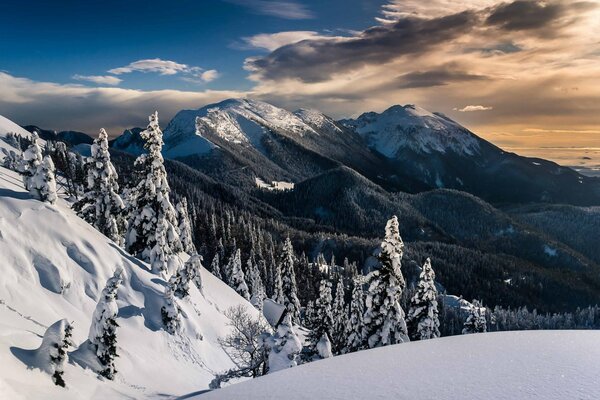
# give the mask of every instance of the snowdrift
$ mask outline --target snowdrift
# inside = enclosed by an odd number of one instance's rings
[[[190,297],[178,302],[183,310],[183,333],[175,336],[167,334],[162,327],[160,308],[162,304],[165,280],[149,272],[149,266],[132,257],[73,213],[61,198],[54,206],[33,199],[23,188],[19,174],[0,168],[0,330],[0,399],[34,399],[141,398],[178,395],[207,387],[215,374],[232,367],[232,362],[218,344],[218,339],[229,331],[224,313],[229,307],[241,304],[258,318],[258,312],[235,292],[207,271],[202,269],[203,294],[193,284]],[[55,386],[49,375],[41,371],[35,363],[28,362],[27,352],[40,347],[42,337],[47,327],[64,318],[73,324],[73,341],[77,347],[86,340],[93,312],[105,283],[119,266],[124,269],[124,281],[118,292],[119,299],[117,376],[114,382],[100,380],[94,372],[71,361],[65,368],[66,389]]]
[[[298,400],[311,399],[345,400],[356,399],[423,400],[536,399],[600,399],[600,331],[524,331],[466,335],[403,344],[364,351],[314,362],[234,385],[193,398],[200,400],[226,399],[231,400],[264,400],[275,399]]]

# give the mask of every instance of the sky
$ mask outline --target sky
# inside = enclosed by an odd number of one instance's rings
[[[231,97],[253,97],[291,110],[301,107],[318,109],[335,118],[354,117],[365,111],[381,111],[395,104],[417,104],[432,111],[443,112],[481,136],[501,146],[534,156],[555,153],[557,148],[600,149],[600,27],[600,0],[427,0],[222,0],[32,1],[9,1],[0,5],[0,113],[20,124],[34,124],[47,129],[93,132],[104,126],[114,137],[127,127],[144,125],[150,112],[158,110],[164,125],[180,109],[196,108]]]

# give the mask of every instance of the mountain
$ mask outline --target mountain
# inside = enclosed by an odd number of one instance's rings
[[[246,99],[230,99],[195,110],[181,110],[164,129],[164,157],[184,162],[220,181],[251,189],[255,187],[257,178],[266,182],[279,181],[298,182],[342,166],[350,168],[388,191],[416,193],[438,188],[448,188],[468,192],[494,204],[536,203],[564,203],[576,205],[600,205],[600,179],[583,176],[573,170],[545,160],[523,157],[507,152],[484,140],[456,122],[439,113],[433,113],[414,105],[393,106],[381,113],[368,112],[355,119],[335,120],[316,110],[304,109],[291,112],[261,101]],[[137,132],[128,131],[111,143],[113,148],[136,154],[141,152],[141,140]]]
[[[345,400],[350,399],[378,399],[385,400],[408,399],[467,400],[488,399],[559,400],[571,398],[593,399],[600,397],[600,388],[595,384],[600,367],[597,361],[600,353],[596,344],[600,337],[597,331],[531,331],[527,332],[504,332],[456,336],[390,346],[343,355],[299,366],[201,395],[190,394],[184,398],[199,400],[214,400],[218,399],[239,400],[286,399],[290,400],[315,399]]]
[[[38,127],[34,125],[28,125],[23,128],[30,132],[36,131],[40,138],[45,140],[62,141],[72,146],[83,144],[93,144],[93,138],[87,134],[82,132],[74,131],[62,131],[58,132],[51,130],[43,129]]]
[[[507,152],[484,140],[442,114],[430,112],[414,105],[395,105],[380,113],[368,112],[355,119],[347,119],[339,122],[355,130],[366,140],[370,148],[388,159],[398,182],[414,182],[406,188],[410,191],[421,191],[433,188],[450,188],[468,192],[494,203],[526,203],[530,202],[563,203],[579,205],[600,205],[600,180],[581,175],[573,170],[545,160],[523,157]]]
[[[141,138],[140,134],[145,128],[134,127],[136,128],[127,129],[119,136],[113,140],[109,141],[109,146],[117,150],[126,152],[136,156],[141,154],[145,151],[143,147],[145,141]]]
[[[342,165],[347,165],[376,180],[382,158],[369,150],[358,134],[340,125],[328,117],[315,111],[302,110],[292,113],[263,102],[244,99],[230,99],[219,103],[208,105],[197,110],[185,110],[178,113],[164,129],[164,157],[180,160],[220,180],[232,183],[244,182],[246,187],[254,187],[256,178],[266,181],[298,181]]]

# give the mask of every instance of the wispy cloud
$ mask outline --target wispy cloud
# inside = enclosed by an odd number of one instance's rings
[[[303,40],[311,39],[323,38],[327,36],[321,35],[315,31],[284,31],[282,32],[257,34],[252,36],[242,38],[246,45],[245,49],[263,49],[271,51],[286,45],[296,43]]]
[[[272,16],[284,19],[296,20],[309,19],[314,18],[314,14],[303,4],[293,1],[282,1],[260,0],[224,0],[227,2],[243,6],[249,9],[254,13],[264,15]]]
[[[217,71],[213,69],[214,70],[209,70],[198,73],[190,76],[186,76],[182,78],[185,81],[192,83],[207,83],[212,81],[218,78],[220,75]]]
[[[220,74],[215,69],[205,70],[201,67],[184,64],[169,60],[163,60],[159,58],[153,59],[146,59],[133,62],[125,66],[111,69],[108,72],[112,74],[119,75],[136,72],[149,73],[156,73],[167,76],[181,74],[184,81],[195,83],[207,83],[213,81],[218,78]],[[105,78],[111,78],[109,76]]]
[[[468,105],[464,107],[459,109],[458,108],[454,108],[454,110],[461,112],[467,112],[486,111],[493,110],[493,107],[489,106],[477,105]]]
[[[158,73],[161,75],[174,75],[181,72],[188,72],[192,69],[198,68],[196,67],[191,67],[187,65],[168,60],[163,60],[159,58],[153,59],[146,59],[133,62],[125,66],[111,69],[107,72],[118,75],[135,72],[135,71],[142,72],[151,72]]]
[[[103,85],[115,86],[122,82],[122,79],[117,77],[108,75],[104,76],[90,75],[82,75],[76,74],[72,76],[72,79],[82,81],[86,81],[98,84]]]

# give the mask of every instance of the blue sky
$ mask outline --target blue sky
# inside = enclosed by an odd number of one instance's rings
[[[0,61],[0,69],[35,80],[62,83],[73,83],[73,75],[107,75],[108,70],[126,65],[137,60],[158,58],[218,72],[220,77],[208,83],[195,84],[181,80],[181,76],[163,76],[159,74],[133,73],[121,77],[120,87],[140,89],[168,89],[195,90],[203,88],[246,90],[254,85],[246,79],[248,74],[243,68],[244,58],[254,54],[260,54],[263,50],[249,48],[242,38],[261,33],[296,31],[337,32],[344,30],[360,30],[372,25],[382,3],[372,0],[346,1],[342,0],[320,1],[307,1],[300,5],[302,12],[294,14],[293,5],[281,5],[281,14],[267,15],[261,9],[263,2],[207,0],[177,0],[75,1],[69,0],[47,1],[15,1],[5,2],[0,13],[0,53],[5,55]],[[291,8],[291,16],[284,15]]]
[[[232,97],[252,97],[290,110],[313,107],[335,118],[351,117],[367,111],[381,111],[395,104],[416,104],[431,111],[442,112],[482,136],[504,147],[600,147],[600,42],[596,36],[600,28],[600,0],[201,0],[41,1],[8,1],[0,4],[0,113],[20,124],[34,124],[47,129],[95,132],[102,126],[114,137],[128,127],[144,125],[149,114],[157,109],[164,125],[180,110],[197,108]]]

